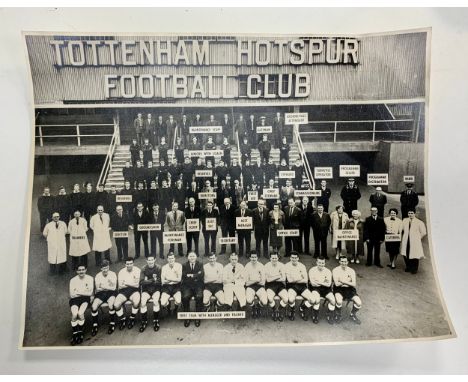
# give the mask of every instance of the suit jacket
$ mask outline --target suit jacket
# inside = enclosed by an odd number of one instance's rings
[[[184,227],[185,221],[184,212],[180,210],[177,210],[176,215],[172,210],[167,213],[165,225],[166,225],[168,231],[184,231],[185,229],[185,225]]]
[[[363,237],[364,241],[368,240],[373,241],[384,241],[385,239],[386,228],[384,220],[379,216],[375,219],[371,216],[366,218],[364,225],[364,230]]]
[[[369,200],[370,204],[371,202],[371,207],[375,207],[380,208],[384,207],[387,202],[387,199],[386,195],[382,194],[381,193],[379,197],[377,194],[371,194]]]
[[[150,219],[149,220],[149,215],[147,211],[145,210],[142,211],[142,216],[140,217],[137,210],[134,211],[133,216],[132,222],[134,226],[134,229],[136,232],[138,224],[148,224]]]
[[[212,208],[211,213],[207,210],[209,209],[204,209],[201,211],[201,215],[202,231],[205,232],[206,232],[206,226],[205,222],[207,218],[216,218],[216,224],[218,224],[219,212],[217,209]],[[216,231],[212,231],[210,232],[214,232]]]
[[[286,206],[284,210],[284,228],[287,229],[299,229],[301,224],[301,211],[297,206],[293,206],[293,210],[291,215],[290,216],[290,211],[291,207],[287,206]]]
[[[281,202],[287,202],[289,198],[294,198],[294,191],[295,191],[294,187],[291,186],[289,190],[288,190],[286,186],[285,186],[281,188],[280,193],[280,198]]]
[[[329,214],[325,212],[323,212],[322,217],[316,212],[312,214],[312,228],[315,235],[326,236],[327,236],[331,223],[331,219]]]
[[[270,221],[269,220],[269,212],[268,210],[265,206],[263,209],[263,219],[261,218],[259,208],[255,208],[252,213],[253,217],[253,226],[256,233],[268,234]]]
[[[144,122],[143,118],[139,119],[140,118],[136,118],[134,121],[134,126],[136,133],[142,133],[144,128],[145,120]]]
[[[182,266],[182,287],[193,288],[202,288],[204,284],[204,271],[203,264],[197,260],[194,264],[194,270],[192,271],[190,264],[187,260]],[[193,277],[188,277],[189,274],[193,274]]]
[[[328,207],[329,205],[329,200],[331,196],[331,191],[330,189],[326,187],[325,190],[319,189],[323,192],[322,193],[320,197],[317,197],[317,205],[321,203],[324,207]]]
[[[301,224],[302,228],[310,228],[312,224],[312,216],[314,212],[314,208],[312,206],[310,202],[309,202],[305,208],[304,207],[302,203],[299,207],[301,210]]]
[[[111,215],[111,219],[110,224],[113,231],[128,231],[130,223],[130,221],[128,217],[123,211],[122,216],[123,217],[119,217],[117,213],[115,212]]]
[[[156,134],[155,133],[156,124],[156,120],[152,117],[150,122],[147,118],[144,121],[145,130],[147,134],[152,135]]]
[[[188,219],[200,219],[201,215],[201,211],[199,207],[195,205],[194,207],[194,211],[192,213],[191,208],[189,205],[186,209],[185,207],[185,218]]]
[[[161,229],[162,229],[166,219],[164,211],[162,211],[161,208],[158,212],[158,214],[157,218],[155,217],[154,212],[155,211],[151,211],[149,214],[149,223],[152,224],[161,224]]]
[[[219,217],[219,222],[222,229],[234,230],[235,228],[235,211],[236,213],[235,207],[231,204],[229,208],[229,210],[227,210],[225,205],[224,204],[218,209],[220,210]]]
[[[252,211],[247,208],[248,209],[245,209],[244,217],[252,217]],[[241,210],[239,207],[235,212],[235,218],[243,216],[241,214]],[[240,231],[252,231],[249,229],[237,229],[238,233]]]

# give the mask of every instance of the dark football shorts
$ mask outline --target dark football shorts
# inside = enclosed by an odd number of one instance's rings
[[[204,289],[207,290],[213,294],[211,295],[214,295],[220,291],[223,291],[223,285],[220,283],[208,283],[207,285],[206,283]]]
[[[109,298],[113,296],[115,297],[117,294],[117,292],[112,290],[104,290],[97,292],[95,295],[95,299],[98,299],[103,302],[107,302]]]
[[[125,296],[127,300],[134,294],[132,293],[139,292],[139,289],[135,287],[126,287],[119,290],[118,294],[121,294]]]
[[[298,295],[302,295],[302,294],[307,288],[307,284],[301,283],[287,283],[287,289],[293,289],[296,293]]]
[[[180,284],[164,284],[166,285],[162,285],[161,290],[162,293],[165,293],[171,296],[172,296],[181,290],[180,288]]]
[[[275,294],[275,295],[279,294],[282,290],[286,290],[285,284],[281,282],[277,281],[272,281],[274,282],[267,282],[265,287],[268,291],[268,289],[272,290]]]
[[[334,294],[338,293],[342,295],[344,300],[351,300],[354,296],[358,296],[356,289],[353,287],[345,287],[341,286],[337,287],[335,285],[334,290]]]
[[[311,289],[311,291],[315,291],[319,293],[320,297],[326,298],[325,297],[330,293],[332,293],[332,288],[330,287],[322,286],[316,287],[312,286]]]
[[[264,286],[257,283],[253,284],[252,284],[248,286],[246,286],[246,289],[253,289],[255,293],[260,289],[265,287]]]
[[[72,306],[76,306],[80,307],[83,303],[90,303],[90,297],[88,296],[77,296],[79,297],[70,298],[69,302],[69,306],[72,307]]]
[[[150,284],[146,285],[142,285],[141,288],[141,293],[145,292],[149,294],[151,296],[156,292],[158,291],[161,292],[161,285],[159,284]]]

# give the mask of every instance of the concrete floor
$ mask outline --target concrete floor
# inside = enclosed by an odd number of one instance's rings
[[[399,339],[443,336],[451,333],[437,292],[427,238],[423,242],[426,258],[421,261],[419,274],[415,275],[405,273],[403,259],[399,256],[396,271],[388,268],[366,267],[362,264],[352,266],[356,270],[358,281],[357,289],[363,301],[363,307],[359,313],[362,324],[357,326],[346,317],[341,324],[331,326],[322,318],[319,324],[315,325],[310,321],[304,321],[297,315],[295,321],[273,322],[270,318],[226,320],[209,320],[202,322],[200,329],[193,326],[184,329],[183,323],[173,318],[162,319],[160,332],[155,333],[149,326],[143,335],[137,329],[118,331],[110,336],[106,334],[107,316],[104,326],[95,338],[90,336],[90,312],[87,312],[85,340],[82,346],[160,345],[236,344],[301,343],[365,340]],[[48,276],[48,270],[46,242],[40,233],[37,211],[33,208],[31,228],[24,346],[68,346],[70,334],[68,295],[68,283],[73,274],[61,276]],[[44,184],[49,183],[54,191],[59,184],[64,184],[69,191],[73,183],[97,179],[97,174],[78,174],[72,175],[52,176],[48,178],[36,176],[33,190],[34,206]],[[363,196],[359,202],[359,208],[366,217],[370,207],[368,200],[372,187],[360,185]],[[341,184],[334,184],[332,188],[331,207],[341,202],[339,195]],[[399,195],[388,195],[389,207],[399,207]],[[90,255],[88,274],[93,276],[99,271],[94,265],[94,256]],[[418,215],[425,222],[425,208],[424,197],[421,198]],[[313,258],[302,255],[301,260],[308,269],[313,265]],[[386,265],[389,259],[382,246],[382,264]],[[333,257],[327,265],[331,269],[338,265]],[[228,261],[227,255],[219,256],[219,261],[225,265]],[[145,263],[144,257],[136,261],[136,266],[143,267]],[[117,273],[122,264],[112,264],[111,269]],[[129,237],[130,253],[133,253],[133,238]],[[111,249],[111,258],[116,259],[115,247]],[[203,249],[203,239],[201,234],[199,247]],[[241,263],[246,263],[248,259],[240,258]],[[184,262],[185,257],[176,259]],[[252,234],[252,246],[255,241]]]

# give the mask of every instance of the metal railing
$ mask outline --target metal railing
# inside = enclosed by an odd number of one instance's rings
[[[40,125],[35,125],[38,129],[38,135],[35,135],[35,138],[39,138],[39,143],[42,148],[44,145],[44,140],[50,138],[72,138],[77,140],[77,146],[81,146],[81,139],[84,138],[110,137],[113,137],[114,133],[112,134],[81,134],[81,127],[107,127],[114,126],[114,124],[61,124],[57,125],[43,124]],[[50,129],[59,129],[57,128],[74,129],[74,134],[44,134],[45,130]]]
[[[114,119],[114,131],[105,160],[103,167],[100,174],[99,179],[97,185],[105,184],[108,175],[111,169],[112,165],[112,161],[115,151],[116,146],[120,144],[120,136],[119,121],[118,117]]]
[[[414,119],[393,119],[391,120],[366,120],[334,121],[309,121],[307,125],[300,125],[300,127],[311,127],[314,125],[333,125],[333,130],[313,131],[299,131],[300,135],[322,136],[333,135],[332,141],[335,143],[339,141],[340,134],[345,134],[350,135],[357,134],[361,134],[361,139],[357,139],[357,141],[369,141],[376,142],[376,134],[384,134],[413,133],[413,128],[409,129],[389,129],[385,130],[376,128],[378,124],[386,123],[384,124],[406,123],[404,124],[410,123],[414,124]],[[369,129],[351,130],[339,130],[340,125],[353,125],[351,124],[371,125]],[[362,134],[373,134],[370,140],[366,139],[362,139]]]
[[[296,140],[299,154],[301,157],[303,163],[306,176],[309,182],[309,184],[314,190],[316,187],[315,180],[306,154],[300,134],[299,129],[299,125],[294,125],[293,130],[293,134]]]

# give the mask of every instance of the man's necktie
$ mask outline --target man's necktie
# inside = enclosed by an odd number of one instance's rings
[[[396,219],[392,217],[391,218],[390,220],[394,221]]]
[[[102,215],[99,215],[101,222],[102,224],[103,222]]]
[[[76,220],[76,224],[79,225],[79,219],[77,216]]]
[[[59,223],[57,222],[54,224],[56,225],[56,229],[58,229],[59,225]]]
[[[194,268],[194,264],[191,264],[191,270],[193,274]]]
[[[293,212],[293,208],[290,208],[290,212],[289,216],[291,217]]]

